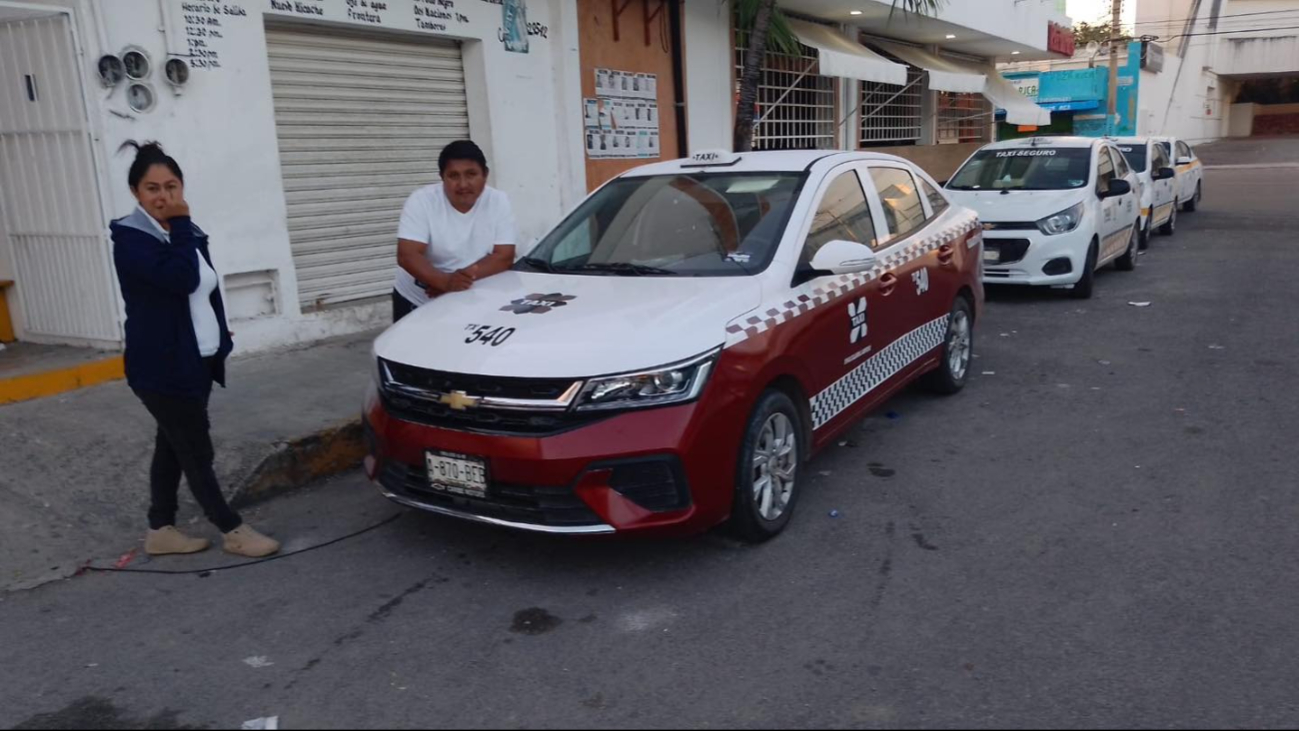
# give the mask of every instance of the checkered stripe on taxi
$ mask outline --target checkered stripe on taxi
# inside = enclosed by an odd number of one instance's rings
[[[890,271],[953,242],[973,231],[981,238],[980,225],[976,217],[970,216],[937,233],[917,239],[895,252],[891,252],[869,271],[809,282],[794,290],[783,301],[769,303],[754,313],[731,322],[727,327],[726,348],[733,347],[776,327],[832,302]]]
[[[914,330],[881,350],[826,389],[812,398],[810,403],[814,429],[819,429],[909,365],[942,344],[946,335],[950,315],[946,315]]]

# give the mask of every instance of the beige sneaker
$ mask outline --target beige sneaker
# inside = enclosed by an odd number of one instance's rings
[[[261,534],[246,524],[224,535],[224,549],[227,553],[252,558],[263,558],[277,553],[280,549],[280,543]]]
[[[158,530],[150,530],[147,535],[145,543],[146,553],[152,556],[157,556],[179,554],[192,554],[207,550],[210,546],[210,542],[205,539],[188,537],[173,526],[168,526]]]

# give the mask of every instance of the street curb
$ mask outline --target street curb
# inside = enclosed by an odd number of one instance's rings
[[[366,451],[360,418],[338,423],[307,436],[275,444],[275,453],[267,457],[236,489],[231,499],[232,507],[241,508],[281,495],[323,479],[360,467]]]
[[[123,356],[113,356],[70,367],[9,378],[0,380],[0,405],[8,405],[57,395],[125,379],[124,362]]]

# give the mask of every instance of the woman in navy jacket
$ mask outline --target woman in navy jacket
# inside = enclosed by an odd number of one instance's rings
[[[209,519],[224,535],[224,550],[240,556],[261,557],[277,553],[280,544],[248,527],[226,502],[213,469],[214,454],[207,406],[214,382],[225,387],[225,361],[233,348],[222,299],[208,249],[208,236],[192,221],[184,195],[184,177],[179,165],[156,144],[127,143],[138,150],[129,172],[129,185],[140,205],[132,214],[111,223],[114,259],[127,316],[125,357],[127,382],[155,419],[158,427],[150,477],[151,486],[150,529],[144,546],[150,555],[197,553],[210,547],[208,541],[183,535],[175,526],[181,474]]]

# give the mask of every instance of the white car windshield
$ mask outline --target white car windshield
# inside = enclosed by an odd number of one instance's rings
[[[1090,179],[1091,149],[1082,147],[1067,148],[1035,147],[1025,148],[980,150],[953,176],[946,187],[951,190],[979,191],[984,190],[1060,190],[1083,188]]]
[[[1117,146],[1135,172],[1145,172],[1147,166],[1148,148],[1146,144],[1132,145],[1121,144]]]
[[[626,276],[739,276],[757,273],[770,264],[806,175],[788,172],[734,174],[704,172],[617,179],[611,182],[579,207],[518,264],[518,268],[535,271]]]

